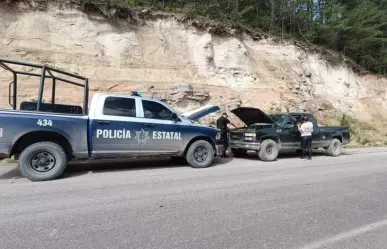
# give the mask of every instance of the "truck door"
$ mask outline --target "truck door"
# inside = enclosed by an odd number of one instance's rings
[[[174,112],[161,103],[150,100],[141,100],[143,119],[142,117],[143,125],[143,129],[136,134],[136,138],[139,142],[141,144],[140,151],[142,155],[163,154],[173,154],[178,152],[182,149],[183,143],[183,126],[178,122],[172,120],[172,115]]]
[[[308,117],[310,121],[313,125],[312,142],[312,148],[316,148],[320,147],[321,143],[321,138],[320,129],[317,123],[317,122],[316,118],[312,115],[308,115]]]
[[[301,148],[301,137],[297,127],[297,122],[300,121],[301,116],[299,115],[289,115],[285,123],[284,133],[281,138],[282,143],[286,145],[286,147],[293,148]],[[294,126],[290,128],[286,128],[287,125],[292,125]]]
[[[101,98],[101,105],[97,109],[94,117],[90,122],[89,130],[92,137],[91,142],[92,155],[99,157],[119,157],[132,156],[138,154],[140,149],[140,145],[135,138],[136,132],[142,130],[142,124],[141,119],[137,118],[138,112],[138,99],[131,97],[111,96],[108,96]]]

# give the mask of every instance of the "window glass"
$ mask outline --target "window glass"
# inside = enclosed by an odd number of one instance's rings
[[[291,118],[292,122],[302,122],[301,117],[300,115],[292,115],[292,120]]]
[[[136,112],[135,99],[130,98],[114,97],[107,97],[105,100],[103,112],[104,115],[118,116],[131,117],[136,117]]]
[[[147,118],[154,119],[167,120],[171,120],[172,116],[172,111],[167,108],[164,106],[156,102],[150,101],[142,100],[142,103],[144,111],[144,117]]]
[[[301,120],[301,116],[299,115],[289,115],[289,116],[287,120],[287,124],[292,124],[297,127],[297,123],[300,122],[298,123],[302,123]]]
[[[270,114],[272,115],[267,115],[278,125],[282,125],[287,116],[286,114]]]

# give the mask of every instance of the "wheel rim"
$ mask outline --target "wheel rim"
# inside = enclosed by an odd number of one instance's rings
[[[340,143],[336,142],[333,144],[333,149],[336,153],[339,149],[339,144]]]
[[[194,154],[194,159],[199,162],[203,162],[207,159],[208,155],[208,152],[206,148],[204,147],[199,147],[195,149]]]
[[[32,169],[38,172],[47,172],[51,170],[55,166],[56,162],[55,157],[50,153],[46,151],[42,152],[40,152],[34,155],[31,159],[30,164]]]
[[[268,145],[266,148],[266,154],[268,155],[272,155],[273,151],[273,146],[272,145]]]

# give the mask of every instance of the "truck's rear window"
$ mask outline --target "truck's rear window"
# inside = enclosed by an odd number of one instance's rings
[[[104,115],[118,116],[131,117],[136,117],[136,110],[135,99],[130,98],[114,97],[107,97],[105,100],[103,112]]]

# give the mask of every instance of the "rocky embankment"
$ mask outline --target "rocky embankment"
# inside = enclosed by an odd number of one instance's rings
[[[322,124],[338,124],[343,113],[352,118],[344,123],[352,125],[359,137],[354,143],[381,145],[385,143],[387,112],[387,79],[369,74],[359,75],[344,63],[330,63],[323,54],[308,52],[289,41],[277,42],[269,38],[261,39],[254,39],[247,35],[223,36],[214,35],[208,30],[200,30],[190,25],[182,23],[176,17],[168,16],[133,23],[129,17],[113,24],[97,14],[85,13],[74,7],[70,8],[48,3],[44,1],[24,1],[12,5],[6,2],[0,3],[0,57],[49,64],[56,67],[81,74],[90,78],[91,93],[102,91],[126,93],[135,90],[142,90],[147,95],[159,97],[170,103],[179,111],[185,111],[209,103],[219,104],[227,111],[240,105],[258,107],[268,111],[309,111],[314,112]],[[20,80],[18,96],[20,100],[36,99],[38,80],[26,77]],[[82,91],[76,87],[64,85],[57,95],[57,102],[82,102]],[[8,86],[11,76],[0,71],[0,81],[3,86],[0,91],[0,105],[4,108],[8,107]],[[48,100],[50,84],[45,96]]]

